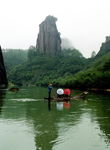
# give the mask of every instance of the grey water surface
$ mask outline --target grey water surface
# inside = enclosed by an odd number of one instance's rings
[[[19,92],[14,92],[2,90],[0,93],[0,150],[110,150],[110,95],[106,94],[98,94],[89,92],[89,93],[85,99],[76,100],[72,100],[68,103],[62,102],[51,102],[50,106],[48,105],[48,101],[43,98],[48,96],[47,88],[37,87],[30,87],[28,88],[21,88]],[[72,96],[76,95],[80,93],[80,91],[76,91],[72,90]],[[53,89],[52,96],[55,96],[56,89]]]

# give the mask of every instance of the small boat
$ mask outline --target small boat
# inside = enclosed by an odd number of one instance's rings
[[[17,87],[13,87],[8,90],[14,92],[20,91],[19,90],[19,88]]]
[[[71,98],[70,97],[68,98],[63,97],[61,98],[56,97],[50,98],[44,97],[44,99],[52,101],[62,102],[66,101],[70,101]]]
[[[84,92],[81,93],[81,94],[71,97],[72,96],[65,97],[61,96],[63,97],[55,97],[51,98],[53,97],[50,98],[44,97],[44,99],[52,101],[61,102],[66,102],[72,100],[79,100],[83,99],[87,96],[88,92],[86,91]]]

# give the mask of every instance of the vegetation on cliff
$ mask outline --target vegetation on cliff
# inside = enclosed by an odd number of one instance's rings
[[[67,76],[71,76],[76,73],[83,69],[85,66],[87,61],[78,50],[63,50],[62,55],[55,57],[50,56],[42,54],[34,55],[34,49],[32,53],[32,48],[30,53],[30,50],[28,53],[28,60],[26,63],[16,66],[8,72],[8,77],[10,80],[12,82],[19,85],[46,85],[50,82],[56,83],[56,81],[59,77],[64,78]]]
[[[60,87],[83,88],[98,88],[102,89],[106,88],[110,88],[110,52],[109,50],[103,53],[103,56],[102,53],[103,49],[101,47],[101,49],[97,55],[88,59],[84,58],[82,54],[77,50],[75,49],[71,50],[71,49],[63,49],[61,55],[57,56],[52,56],[37,52],[35,47],[34,46],[30,46],[29,50],[24,52],[25,51],[17,51],[9,50],[11,51],[6,51],[4,55],[5,63],[7,69],[8,77],[9,81],[10,81],[15,84],[20,85],[46,85],[50,82],[51,82],[56,86]],[[106,47],[106,42],[105,45]]]
[[[27,61],[27,53],[29,53],[25,50],[17,49],[4,49],[3,52],[4,61],[7,72],[10,73],[8,72],[12,70],[11,69],[15,68],[14,67]]]
[[[64,78],[63,79],[59,78],[56,80],[56,84],[57,86],[60,85],[73,88],[80,88],[84,89],[85,88],[87,89],[92,88],[96,88],[103,89],[110,88],[110,52],[108,53],[103,56],[99,58],[95,58],[87,67],[87,68],[79,72],[72,76],[67,76]]]

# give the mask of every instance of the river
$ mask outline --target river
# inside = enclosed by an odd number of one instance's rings
[[[4,90],[0,92],[0,150],[74,150],[110,150],[110,95],[106,94],[101,94],[89,92],[88,96],[83,100],[72,100],[68,103],[59,102],[51,102],[51,110],[49,107],[48,102],[43,98],[47,96],[47,88],[39,87],[31,87],[27,88],[21,88],[19,92],[4,91]],[[72,90],[72,96],[76,95],[81,92],[77,90]],[[53,89],[52,95],[55,95],[57,89]]]

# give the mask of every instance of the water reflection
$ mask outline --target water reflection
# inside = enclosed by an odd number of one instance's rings
[[[48,109],[50,112],[51,108],[51,100],[52,99],[48,98]]]
[[[70,109],[71,104],[70,104],[69,100],[68,102],[56,102],[56,109],[60,111],[62,111],[64,109]]]
[[[6,94],[6,90],[4,90],[0,89],[0,114],[2,112],[2,108],[4,103],[4,99]]]
[[[99,126],[101,131],[103,132],[99,134],[102,138],[103,137],[105,136],[105,141],[107,144],[110,143],[110,124],[109,126],[110,122],[110,95],[104,94],[99,93],[101,94],[99,94],[95,93],[97,94],[92,94],[91,93],[89,102],[88,107],[91,108],[92,112],[91,115],[92,113],[92,121],[93,121],[97,122]]]
[[[31,133],[35,143],[35,150],[56,150],[58,149],[63,150],[70,149],[68,150],[77,149],[74,145],[79,145],[79,150],[85,150],[85,146],[89,146],[89,150],[100,150],[103,146],[103,150],[107,150],[110,148],[110,100],[109,102],[110,97],[96,94],[89,94],[85,101],[83,100],[76,101],[74,100],[70,102],[63,102],[59,103],[55,102],[48,103],[48,101],[45,101],[41,98],[46,96],[47,89],[30,88],[32,89],[21,90],[17,93],[8,92],[5,98],[5,94],[1,94],[0,101],[0,110],[3,115],[1,115],[0,121],[5,120],[11,120],[11,124],[13,125],[14,121],[20,125],[18,126],[22,126],[21,121],[24,123],[28,130],[31,126]],[[24,133],[25,137],[23,138],[27,139],[28,137],[24,127],[19,137]],[[80,147],[79,140],[80,138],[80,143],[86,141],[84,146],[81,146]],[[11,129],[13,133],[18,130],[16,127],[16,130]],[[100,139],[104,139],[105,141],[100,143]],[[20,144],[18,140],[14,145]],[[97,145],[97,142],[101,144],[95,147],[94,145]],[[105,148],[108,144],[109,148]],[[31,144],[27,143],[27,147],[29,145]],[[6,102],[4,103],[4,97]],[[7,132],[4,134],[7,136]],[[6,140],[4,144],[8,142]],[[66,145],[63,148],[62,145]],[[7,124],[5,124],[7,129]],[[21,145],[24,143],[22,141]],[[27,150],[26,148],[22,150]],[[37,91],[37,94],[34,93]],[[3,149],[6,150],[8,149]]]
[[[43,104],[40,105],[41,107],[37,109],[39,110],[33,109],[29,107],[28,106],[27,116],[30,121],[30,118],[33,122],[35,136],[36,150],[45,150],[49,149],[47,150],[52,150],[53,145],[55,140],[57,137],[58,132],[55,121],[56,120],[56,116],[54,112],[49,112],[49,111],[45,109],[46,105],[42,106],[41,105]],[[41,111],[38,109],[42,109],[42,111]]]
[[[56,103],[56,109],[60,111],[61,111],[65,108],[66,109],[70,109],[70,101],[58,102],[56,100],[55,105]],[[51,109],[51,103],[52,103],[51,99],[48,98],[47,100],[48,108],[49,112]]]
[[[69,103],[71,102],[63,102],[63,104],[64,108],[69,109],[70,109],[71,104]]]
[[[35,136],[36,150],[52,150],[54,146],[57,142],[60,142],[58,136],[59,138],[59,129],[61,128],[65,130],[67,130],[72,126],[76,125],[79,122],[81,114],[80,112],[81,110],[79,106],[75,104],[73,109],[77,111],[76,112],[75,111],[73,116],[73,110],[71,109],[70,108],[70,103],[66,103],[66,104],[63,102],[58,103],[54,102],[52,103],[51,101],[51,111],[48,111],[47,107],[46,107],[48,102],[47,101],[43,103],[45,104],[41,103],[43,102],[38,102],[38,104],[36,104],[34,103],[30,108],[30,105],[28,105],[27,110],[27,118],[28,120],[32,120],[33,123]],[[65,111],[61,111],[63,110],[61,109],[65,109]],[[66,111],[66,110],[70,109],[68,110],[70,111]]]
[[[57,110],[61,111],[62,109],[63,111],[63,102],[56,102],[56,106]]]

